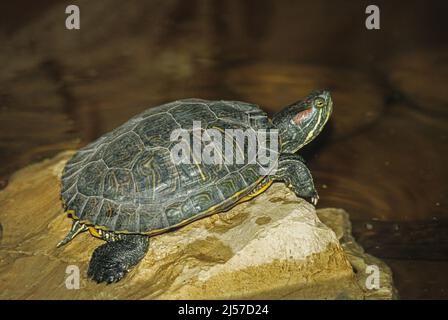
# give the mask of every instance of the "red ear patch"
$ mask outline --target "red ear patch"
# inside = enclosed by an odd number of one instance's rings
[[[307,109],[298,113],[294,116],[293,120],[295,124],[300,125],[303,121],[304,120],[309,116],[312,110],[312,108],[308,108],[310,109]]]

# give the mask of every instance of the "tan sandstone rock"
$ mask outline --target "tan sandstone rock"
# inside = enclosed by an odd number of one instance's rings
[[[275,184],[266,192],[255,199],[237,206],[228,212],[200,220],[174,232],[166,233],[151,239],[150,249],[143,261],[120,282],[112,285],[96,284],[86,278],[86,272],[91,253],[102,242],[84,232],[65,247],[57,249],[55,244],[64,237],[70,226],[70,221],[63,213],[59,197],[59,178],[65,162],[73,153],[66,152],[54,158],[22,169],[12,177],[9,184],[0,194],[0,222],[4,231],[0,246],[0,299],[26,298],[31,299],[113,299],[225,299],[229,298],[298,299],[303,298],[334,299],[393,298],[390,270],[379,260],[374,261],[384,269],[388,276],[383,279],[387,285],[383,293],[374,295],[363,287],[366,278],[353,272],[352,263],[361,268],[367,263],[360,247],[338,243],[342,239],[349,239],[349,223],[345,212],[335,209],[326,209],[320,216],[327,220],[336,233],[320,221],[313,206],[295,196],[281,184]],[[65,286],[67,266],[78,266],[80,270],[80,289],[70,290]]]

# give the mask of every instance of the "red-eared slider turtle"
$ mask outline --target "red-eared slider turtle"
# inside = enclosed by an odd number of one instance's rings
[[[81,232],[89,230],[92,235],[107,242],[94,250],[88,269],[88,276],[98,282],[112,283],[121,279],[129,269],[138,263],[147,252],[150,237],[182,226],[200,218],[227,210],[236,204],[254,197],[267,189],[273,181],[283,181],[298,197],[303,197],[316,204],[318,198],[311,175],[302,158],[295,153],[319,134],[330,116],[332,109],[332,101],[328,91],[319,91],[311,94],[304,100],[289,105],[270,120],[265,112],[256,105],[238,101],[211,101],[196,99],[180,100],[149,109],[134,117],[124,124],[78,151],[68,162],[63,170],[61,195],[65,211],[73,220],[73,225],[66,237],[57,246],[64,245]],[[278,152],[265,146],[274,156],[275,166],[265,166],[256,161],[225,161],[208,163],[195,160],[190,163],[173,161],[172,151],[177,142],[172,139],[173,131],[196,134],[194,121],[201,123],[200,133],[209,128],[226,136],[229,129],[241,129],[245,132],[270,132],[277,132]],[[239,153],[245,153],[248,149],[245,143]],[[203,140],[199,147],[206,148]]]

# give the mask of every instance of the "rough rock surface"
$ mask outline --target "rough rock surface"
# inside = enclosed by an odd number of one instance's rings
[[[389,269],[381,261],[366,255],[347,233],[350,227],[346,213],[336,209],[327,209],[320,211],[320,216],[335,232],[320,221],[313,206],[295,196],[281,184],[275,184],[265,193],[253,200],[237,206],[228,212],[197,221],[179,230],[152,238],[149,252],[143,261],[120,282],[112,285],[96,284],[86,278],[86,271],[92,250],[102,242],[92,237],[87,233],[82,234],[65,247],[58,249],[54,246],[68,231],[71,223],[62,212],[59,196],[59,180],[62,168],[72,152],[65,152],[54,158],[22,169],[12,177],[9,184],[0,194],[0,221],[3,231],[0,246],[0,298],[57,299],[89,298],[102,299],[118,298],[129,299],[214,299],[237,298],[298,299],[302,298],[335,299],[393,298],[394,294]],[[372,261],[380,267],[382,290],[365,290],[365,274],[359,271]],[[80,289],[66,289],[67,266],[76,265],[80,270]]]
[[[365,292],[364,299],[398,299],[398,293],[393,283],[392,273],[390,269],[384,262],[377,258],[364,252],[364,249],[357,243],[352,235],[350,222],[348,213],[342,209],[332,208],[318,209],[317,214],[321,221],[334,231],[353,269],[356,274],[356,278],[359,285]],[[378,267],[379,273],[379,289],[366,290],[366,281],[372,272],[366,272],[368,266],[374,266]]]

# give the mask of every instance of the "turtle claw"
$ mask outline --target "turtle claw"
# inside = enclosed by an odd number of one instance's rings
[[[315,196],[311,197],[311,203],[315,206],[317,205],[319,198],[320,197],[316,194]]]
[[[97,282],[98,283],[106,282],[108,284],[114,283],[119,281],[124,277],[128,270],[127,271],[126,265],[118,261],[108,261],[98,258],[99,259],[93,260],[89,266],[88,273],[88,277]]]
[[[90,278],[96,282],[99,283],[106,282],[104,283],[111,284],[117,282],[123,278],[127,271],[122,270],[110,269],[108,270],[104,270],[92,273],[89,277]]]

